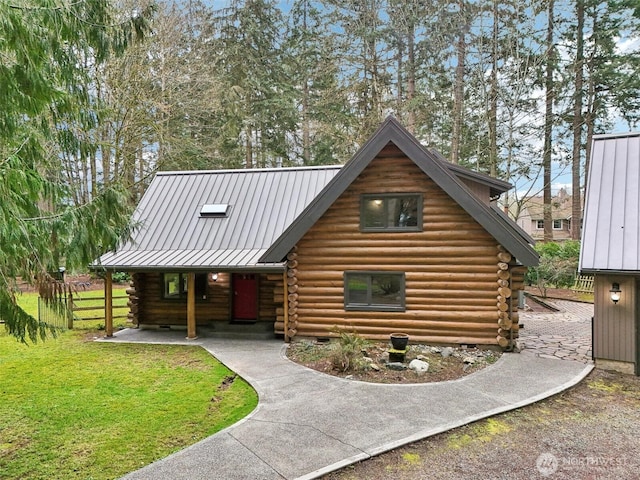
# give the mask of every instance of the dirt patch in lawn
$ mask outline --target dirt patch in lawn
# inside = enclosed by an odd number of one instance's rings
[[[637,438],[637,429],[640,424],[640,377],[599,370],[594,370],[585,380],[572,389],[532,405],[465,426],[394,450],[323,477],[329,480],[372,480],[400,478],[404,480],[433,479],[534,479],[538,478],[563,479],[606,479],[637,478],[640,464],[640,443]]]
[[[377,383],[421,383],[453,380],[478,371],[495,362],[501,356],[500,352],[469,347],[449,347],[418,345],[409,345],[404,362],[390,362],[389,353],[390,343],[370,343],[363,347],[352,368],[345,371],[333,361],[339,346],[339,342],[321,343],[310,341],[299,341],[288,345],[287,357],[297,363],[327,374],[355,380]],[[420,374],[408,367],[413,359],[428,363],[428,370]]]

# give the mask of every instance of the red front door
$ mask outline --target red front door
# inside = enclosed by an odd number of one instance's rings
[[[257,320],[257,308],[258,304],[257,297],[257,279],[255,274],[233,274],[233,320]]]

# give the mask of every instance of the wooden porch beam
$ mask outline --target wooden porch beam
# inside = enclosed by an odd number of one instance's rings
[[[106,337],[113,337],[113,315],[112,276],[112,272],[106,271],[105,279],[104,283],[105,293],[105,329]]]
[[[187,339],[192,340],[197,338],[196,329],[196,319],[195,296],[195,273],[190,271],[187,275]]]

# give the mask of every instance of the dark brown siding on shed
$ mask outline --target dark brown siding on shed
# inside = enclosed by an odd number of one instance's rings
[[[636,324],[638,302],[636,298],[637,292],[636,279],[631,276],[595,274],[594,287],[594,320],[593,351],[596,358],[606,359],[632,363],[636,361]],[[613,282],[618,282],[622,291],[620,301],[614,305],[610,298],[610,291]]]
[[[450,343],[496,344],[498,312],[496,304],[497,286],[497,241],[407,157],[386,157],[374,160],[303,237],[297,244],[298,312],[297,336],[323,336],[334,326],[351,327],[370,338],[388,338],[389,333],[396,331],[406,332],[416,341]],[[397,271],[406,272],[406,312],[374,312],[344,311],[343,273],[348,270]],[[423,194],[423,232],[364,233],[359,230],[360,193],[394,193],[419,192]]]

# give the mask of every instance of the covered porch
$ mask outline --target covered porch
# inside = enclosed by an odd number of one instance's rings
[[[274,336],[282,336],[289,342],[288,329],[287,273],[284,265],[271,268],[218,270],[215,266],[207,269],[150,269],[131,271],[131,283],[127,290],[129,311],[128,322],[135,328],[159,328],[186,329],[186,338],[192,340],[198,338],[198,329],[205,328],[222,330],[224,324],[259,324],[260,328],[271,324]],[[113,294],[112,270],[106,270],[105,275],[105,328],[107,337],[113,336],[114,329],[112,300]]]

